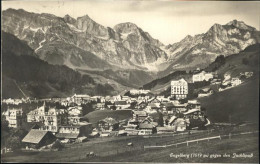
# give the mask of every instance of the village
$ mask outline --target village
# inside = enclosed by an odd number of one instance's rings
[[[208,72],[198,70],[193,74],[191,83],[206,82],[210,84],[199,89],[196,93],[196,97],[190,95],[189,83],[183,78],[176,80],[172,80],[170,84],[170,96],[158,95],[153,95],[150,90],[138,89],[132,89],[126,95],[108,96],[92,96],[80,94],[75,94],[70,97],[64,98],[34,99],[5,99],[1,102],[7,105],[7,110],[2,111],[2,115],[8,123],[8,127],[12,129],[26,129],[26,134],[21,141],[23,146],[20,149],[41,151],[50,149],[58,140],[61,144],[75,143],[79,143],[87,141],[91,138],[121,136],[143,136],[157,134],[163,134],[183,132],[196,129],[204,131],[211,122],[207,117],[207,111],[196,98],[209,96],[217,92],[221,92],[230,88],[235,87],[243,83],[243,79],[250,78],[254,74],[251,72],[240,73],[240,77],[233,77],[229,74],[225,74],[223,79],[219,78],[216,73]],[[130,117],[125,119],[119,119],[116,117],[106,117],[91,123],[86,116],[82,106],[89,103],[93,111],[125,111],[130,113]],[[23,108],[18,105],[24,103],[29,104],[34,102],[41,103],[35,109],[25,113]],[[50,102],[59,103],[60,107],[45,105]],[[11,151],[7,144],[4,149]],[[216,87],[210,88],[215,85],[218,86],[216,91]]]

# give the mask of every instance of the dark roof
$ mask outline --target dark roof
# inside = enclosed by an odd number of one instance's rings
[[[32,129],[37,129],[44,125],[42,122],[23,122],[22,126],[22,130],[23,129],[27,131],[30,131]]]
[[[166,107],[174,107],[173,103],[171,102],[164,102],[166,103],[161,103]]]
[[[22,142],[33,143],[38,144],[48,132],[48,131],[39,130],[35,129],[31,129],[29,133],[26,135],[22,141]],[[50,131],[49,133],[52,135],[52,134]]]
[[[141,123],[139,125],[139,129],[150,129],[154,128],[154,125],[153,124]]]
[[[151,103],[148,105],[152,108],[159,108],[155,103]]]
[[[174,126],[169,126],[167,127],[156,127],[157,131],[174,131],[175,126],[174,128]]]
[[[115,105],[127,105],[126,101],[115,101]]]
[[[74,139],[78,138],[79,134],[77,133],[57,133],[56,136],[58,138],[72,139]]]
[[[109,117],[106,118],[102,120],[99,121],[101,122],[105,122],[110,124],[113,125],[118,123],[119,122],[112,118],[107,118]]]
[[[133,111],[135,115],[142,116],[147,116],[147,113],[144,111]]]

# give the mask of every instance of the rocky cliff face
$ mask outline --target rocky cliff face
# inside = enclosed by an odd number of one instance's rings
[[[240,21],[234,20],[224,25],[216,24],[211,27],[206,33],[190,36],[189,35],[179,42],[165,46],[159,40],[155,39],[135,24],[128,22],[116,25],[112,28],[103,26],[94,21],[87,15],[75,19],[66,14],[63,18],[48,14],[40,14],[32,13],[22,10],[6,9],[3,13],[3,23],[2,27],[3,31],[10,33],[27,43],[36,53],[38,57],[52,64],[66,65],[74,69],[88,70],[125,69],[134,69],[148,71],[154,71],[160,74],[163,70],[165,75],[176,70],[187,70],[199,67],[203,68],[215,60],[218,55],[224,55],[226,56],[237,53],[249,46],[260,42],[260,34],[256,29]]]
[[[158,47],[162,45],[158,40],[152,38],[148,33],[131,23],[125,23],[116,25],[114,29],[100,25],[94,21],[87,15],[75,19],[67,15],[63,18],[57,17],[50,14],[40,14],[32,13],[21,10],[8,9],[8,10],[3,11],[3,31],[13,34],[22,40],[26,41],[29,46],[34,49],[37,55],[40,58],[52,64],[63,64],[72,68],[89,69],[93,69],[124,68],[147,69],[150,63],[163,62],[167,60],[167,54]]]
[[[249,46],[260,42],[260,33],[254,28],[245,24],[245,23],[241,21],[233,20],[225,25],[215,24],[204,34],[195,35],[194,37],[190,36],[186,37],[181,41],[171,45],[165,46],[165,50],[169,56],[169,61],[171,61],[170,65],[168,69],[190,68],[201,67],[205,67],[210,63],[214,61],[217,56],[222,55],[228,56],[229,55],[238,53],[244,49]]]

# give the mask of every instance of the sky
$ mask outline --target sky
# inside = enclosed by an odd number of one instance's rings
[[[95,21],[100,24],[107,27],[113,27],[119,23],[130,22],[134,23],[148,33],[154,38],[159,40],[166,45],[168,44],[172,44],[179,41],[188,35],[195,36],[193,35],[204,33],[208,31],[210,27],[216,23],[221,24],[225,24],[235,19],[240,21],[244,21],[245,23],[254,27],[259,30],[260,28],[260,2],[254,1],[175,1],[167,1],[163,0],[157,1],[145,0],[141,1],[133,0],[87,0],[73,1],[69,0],[61,1],[43,1],[31,0],[29,1],[2,1],[2,10],[10,8],[19,9],[23,9],[30,12],[41,13],[50,13],[62,17],[68,14],[75,18],[87,15]]]

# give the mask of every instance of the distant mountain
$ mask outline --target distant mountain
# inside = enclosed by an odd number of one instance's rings
[[[44,13],[40,14],[29,12],[23,10],[8,9],[2,12],[2,30],[12,34],[21,40],[36,52],[33,55],[51,64],[58,65],[65,65],[74,70],[78,70],[82,74],[86,74],[94,78],[94,81],[102,83],[108,80],[112,81],[123,90],[129,87],[133,87],[137,88],[155,79],[162,78],[176,71],[189,71],[198,68],[205,68],[216,59],[217,56],[222,55],[227,56],[238,53],[249,46],[260,42],[260,32],[241,21],[234,20],[224,25],[215,24],[205,33],[192,36],[189,35],[179,42],[169,45],[165,45],[158,40],[154,38],[135,24],[129,22],[117,24],[113,28],[104,26],[94,21],[87,15],[82,16],[75,19],[68,15],[61,17]]]
[[[234,20],[224,25],[214,24],[206,33],[197,35],[193,37],[189,35],[179,42],[175,43],[171,45],[165,46],[165,50],[168,54],[169,60],[169,67],[163,72],[166,72],[166,75],[170,72],[174,70],[192,70],[197,67],[201,68],[205,68],[207,65],[215,60],[217,56],[222,55],[226,56],[238,53],[243,50],[247,47],[256,43],[260,43],[260,32],[253,27],[247,25],[241,21]]]
[[[259,60],[260,48],[260,44],[255,44],[248,47],[244,50],[236,54],[231,55],[227,56],[224,58],[224,62],[220,62],[217,59],[208,66],[207,67],[202,70],[204,70],[208,72],[217,72],[222,79],[225,73],[229,73],[232,77],[236,77],[239,76],[240,72],[247,72],[245,71],[254,72],[257,76],[259,73]],[[159,93],[166,90],[170,92],[169,88],[171,80],[177,80],[181,78],[183,78],[189,82],[192,82],[192,72],[188,71],[174,71],[176,72],[170,74],[166,76],[152,81],[144,85],[143,86],[144,89],[149,89],[153,91],[154,92]]]
[[[114,88],[107,84],[99,84],[94,81],[91,77],[87,75],[83,75],[65,66],[53,65],[39,59],[31,48],[11,34],[6,33],[2,31],[2,73],[3,77],[2,82],[2,94],[3,98],[34,97],[40,98],[47,97],[62,97],[69,96],[75,93],[84,93],[94,95],[100,95],[113,94]]]
[[[18,37],[20,39],[26,41],[29,46],[34,49],[37,55],[40,58],[52,64],[66,65],[71,68],[103,70],[108,68],[139,69],[145,69],[149,68],[153,69],[155,67],[149,67],[151,63],[159,62],[163,62],[167,60],[167,54],[158,47],[164,45],[157,40],[152,38],[147,32],[145,32],[133,23],[124,23],[116,25],[113,29],[109,27],[105,27],[95,22],[87,15],[75,19],[67,15],[63,18],[48,14],[41,14],[31,13],[23,10],[8,9],[3,12],[3,31],[11,33]]]

